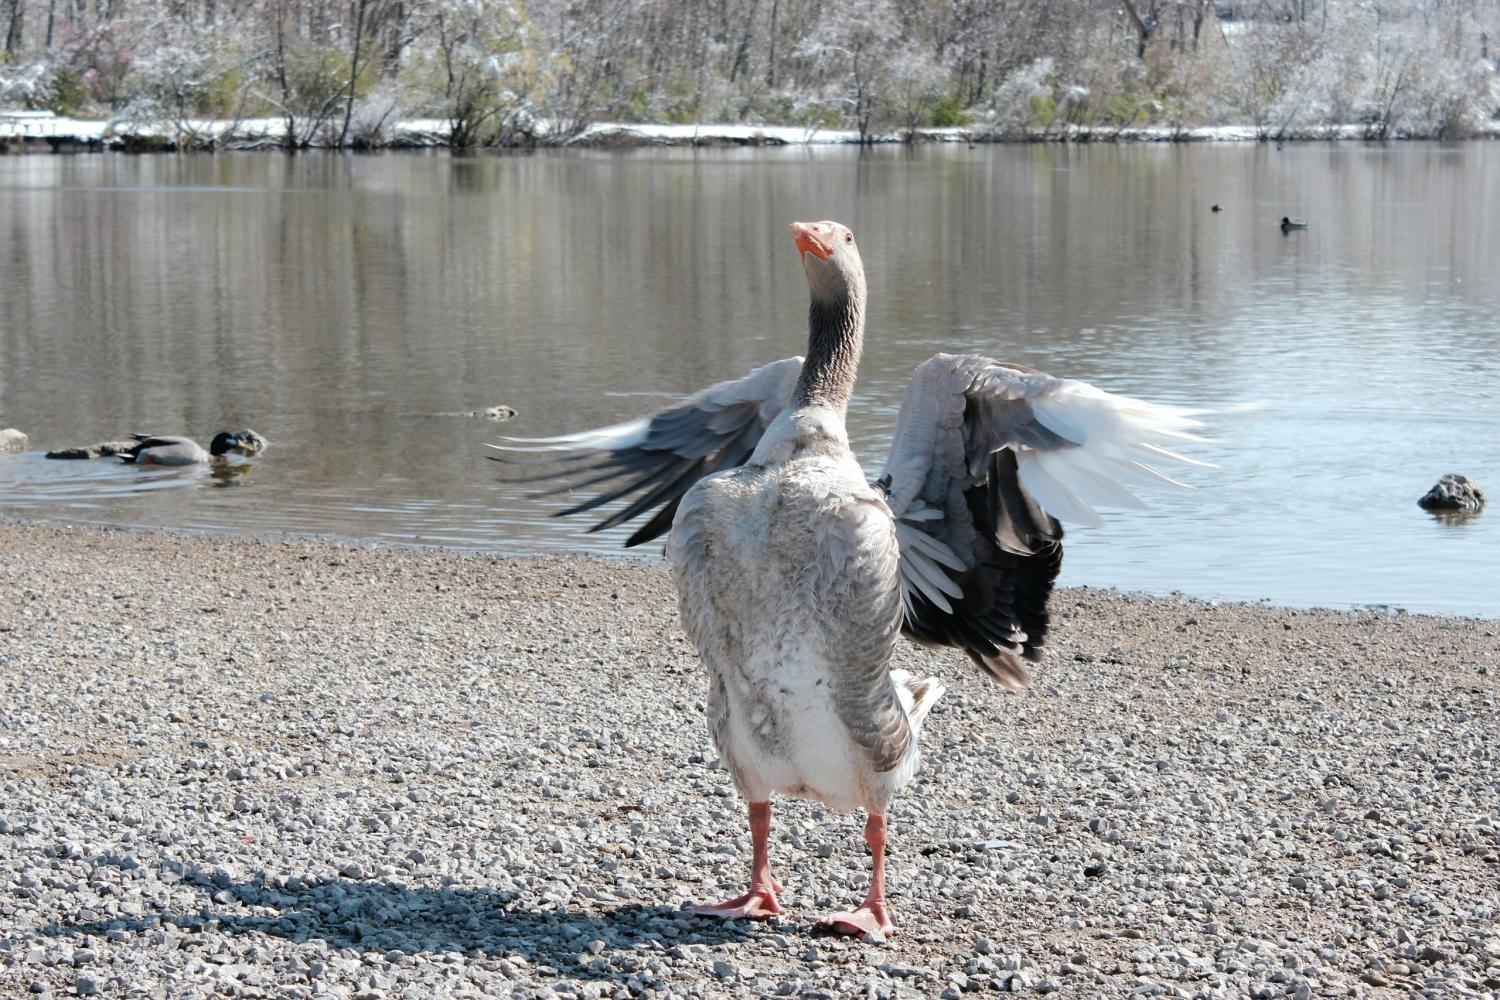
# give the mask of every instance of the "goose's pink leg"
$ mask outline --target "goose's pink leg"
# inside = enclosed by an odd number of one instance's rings
[[[767,920],[784,912],[774,896],[782,887],[770,874],[769,857],[770,802],[751,802],[748,806],[752,843],[751,883],[748,891],[739,897],[721,902],[694,906],[690,912],[699,915],[712,916],[727,920],[738,919]]]
[[[865,900],[857,909],[838,912],[826,917],[823,923],[842,933],[858,936],[874,932],[889,937],[897,930],[890,918],[885,899],[884,855],[886,822],[883,816],[871,813],[863,830],[873,857],[873,868],[869,887]]]

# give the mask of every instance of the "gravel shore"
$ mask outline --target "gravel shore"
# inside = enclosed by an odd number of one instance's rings
[[[681,914],[682,904],[742,892],[749,851],[743,808],[714,758],[701,717],[705,681],[676,617],[675,596],[662,565],[586,558],[500,559],[457,554],[0,523],[0,996],[200,997],[695,996],[955,997],[998,990],[1084,996],[1493,996],[1500,988],[1500,623],[1399,614],[1292,610],[1066,589],[1055,596],[1056,637],[1032,692],[1010,695],[974,676],[960,655],[907,648],[900,666],[941,676],[950,688],[924,730],[925,765],[891,811],[891,903],[902,934],[881,945],[820,934],[816,917],[859,900],[868,875],[860,819],[794,800],[775,804],[772,855],[789,916],[772,925],[719,924]]]

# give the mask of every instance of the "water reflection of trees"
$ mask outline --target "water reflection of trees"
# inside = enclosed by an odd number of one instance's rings
[[[430,156],[60,160],[18,165],[41,191],[7,194],[0,382],[11,423],[30,410],[71,437],[139,430],[201,434],[244,423],[317,449],[319,477],[366,475],[388,465],[464,476],[473,429],[423,416],[507,402],[535,429],[599,423],[654,404],[605,395],[612,390],[674,395],[800,350],[806,290],[783,230],[792,217],[835,217],[855,226],[871,277],[871,334],[862,393],[875,406],[895,405],[907,371],[935,349],[981,351],[1137,390],[1231,383],[1273,351],[1295,356],[1309,337],[1365,350],[1371,304],[1454,346],[1494,333],[1471,318],[1494,313],[1495,293],[1483,270],[1496,252],[1494,229],[1474,207],[1493,199],[1499,161],[1486,147],[1314,147],[1025,147],[905,150],[542,155],[456,160]],[[1284,237],[1274,221],[1287,213],[1311,218],[1309,231]]]

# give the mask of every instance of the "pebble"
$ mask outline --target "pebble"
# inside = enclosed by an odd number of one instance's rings
[[[719,924],[682,913],[680,905],[742,893],[749,850],[743,810],[702,725],[703,680],[661,565],[573,558],[506,560],[283,540],[216,539],[1,524],[0,704],[17,723],[0,734],[0,995],[365,997],[715,995],[959,997],[1002,991],[1100,996],[1336,996],[1389,987],[1463,996],[1500,989],[1493,895],[1500,757],[1494,737],[1500,658],[1493,623],[1362,612],[1304,611],[1059,589],[1050,652],[1024,698],[998,691],[950,653],[903,647],[899,665],[941,677],[950,690],[928,718],[918,781],[890,807],[890,897],[900,936],[868,943],[813,931],[818,916],[858,902],[869,876],[858,816],[804,801],[776,800],[771,855],[788,916],[770,924]]]

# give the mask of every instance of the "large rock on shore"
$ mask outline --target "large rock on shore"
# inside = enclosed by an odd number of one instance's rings
[[[19,452],[27,449],[29,441],[27,434],[13,428],[0,429],[0,453],[9,452]]]
[[[1451,473],[1445,475],[1418,502],[1419,506],[1430,511],[1460,511],[1477,512],[1484,507],[1486,500],[1484,493],[1479,485],[1464,475]]]

